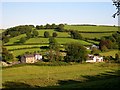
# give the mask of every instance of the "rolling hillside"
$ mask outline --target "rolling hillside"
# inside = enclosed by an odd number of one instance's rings
[[[12,38],[11,37],[9,42],[4,44],[7,49],[14,54],[15,58],[16,57],[19,55],[24,54],[24,53],[29,51],[30,52],[41,51],[39,52],[43,53],[47,50],[43,49],[40,49],[41,46],[48,46],[49,41],[48,38],[44,38],[44,33],[45,31],[49,32],[52,37],[52,33],[55,32],[58,34],[56,38],[55,37],[56,41],[60,44],[64,44],[63,45],[70,42],[77,42],[82,44],[86,46],[89,45],[95,44],[99,44],[99,41],[91,40],[94,39],[99,39],[103,36],[108,36],[117,31],[118,31],[118,28],[117,27],[107,26],[79,26],[69,25],[65,25],[65,27],[63,28],[70,30],[68,29],[73,30],[78,30],[82,36],[83,37],[88,39],[87,41],[85,40],[80,40],[72,39],[70,36],[69,32],[59,32],[53,29],[43,29],[37,30],[39,34],[38,37],[34,38],[31,38],[27,40],[24,44],[20,45],[18,44],[20,43],[18,43],[21,37],[26,37],[25,33],[18,36]]]

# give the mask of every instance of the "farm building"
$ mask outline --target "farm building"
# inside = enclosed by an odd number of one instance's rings
[[[40,54],[36,54],[34,55],[36,60],[42,60],[42,55]]]
[[[89,53],[88,58],[86,61],[87,62],[103,62],[103,57],[96,55],[90,55]]]
[[[21,62],[24,63],[34,63],[38,61],[36,60],[41,60],[42,59],[42,55],[37,54],[33,55],[34,54],[28,54],[30,55],[25,55],[21,57]]]
[[[91,49],[93,48],[97,48],[98,50],[99,46],[95,45],[93,45],[92,44]]]

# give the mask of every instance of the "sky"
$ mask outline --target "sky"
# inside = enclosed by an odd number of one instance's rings
[[[53,23],[58,24],[62,23],[73,24],[88,24],[105,25],[118,25],[118,18],[112,18],[112,16],[116,11],[115,6],[113,6],[111,2],[3,2],[1,3],[0,4],[1,12],[2,14],[0,16],[1,21],[0,24],[1,24],[0,28],[4,28],[4,29],[12,27],[19,25],[31,25],[29,24],[36,25],[44,25],[48,23],[51,24]]]

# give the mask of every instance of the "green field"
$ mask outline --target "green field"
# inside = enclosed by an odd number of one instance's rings
[[[78,40],[70,38],[55,38],[57,42],[61,44],[65,44],[71,42],[77,42],[84,45],[91,45],[91,43],[89,43],[83,40]]]
[[[10,44],[14,44],[18,42],[19,42],[19,41],[21,37],[25,37],[27,35],[23,34],[12,38],[9,39],[11,40],[7,43],[4,44],[6,45]]]
[[[86,41],[94,44],[99,45],[99,41],[89,40]]]
[[[92,44],[82,40],[77,40],[70,38],[55,38],[58,43],[61,44],[65,44],[71,42],[78,42],[84,45],[90,45]],[[28,40],[27,40],[25,44],[34,43],[49,43],[49,42],[48,38],[32,38]]]
[[[99,39],[104,36],[109,36],[113,34],[111,33],[79,33],[83,36],[82,37],[91,39],[98,38]]]
[[[52,62],[39,62],[35,64],[23,64],[10,67],[3,68],[2,73],[2,80],[3,88],[39,88],[43,87],[50,88],[96,88],[103,88],[110,87],[114,88],[115,87],[119,87],[118,83],[120,80],[120,65],[116,63],[104,63],[106,62],[100,63],[91,63],[75,64],[71,65],[67,63],[67,65],[57,66],[50,66],[46,65]],[[65,49],[64,44],[71,42],[77,42],[82,44],[85,45],[99,44],[99,41],[90,40],[95,38],[99,39],[103,36],[108,36],[115,32],[115,31],[119,31],[117,27],[103,26],[75,26],[65,25],[65,29],[68,29],[82,31],[81,35],[85,38],[87,38],[87,41],[74,39],[70,38],[70,36],[68,32],[58,32],[53,29],[41,30],[36,30],[39,32],[39,36],[36,38],[32,38],[28,39],[25,43],[21,45],[17,45],[21,37],[26,37],[26,35],[24,34],[12,38],[11,37],[9,42],[5,44],[5,47],[16,57],[23,54],[26,52],[32,52],[30,53],[38,52],[38,51],[43,55],[44,55],[47,49],[43,49],[39,47],[44,46],[48,46],[49,40],[49,38],[44,38],[44,32],[46,31],[50,32],[51,37],[53,32],[55,32],[59,35],[54,39],[61,45],[60,49]],[[100,53],[100,55],[105,56],[111,56],[115,57],[115,54],[119,51],[117,50],[110,50],[112,51],[104,52]],[[15,58],[15,61],[19,59]],[[42,66],[43,64],[48,66],[43,66]],[[92,33],[87,33],[90,32]]]
[[[34,43],[49,43],[48,38],[31,38],[25,42],[25,44]]]
[[[111,56],[115,58],[115,54],[119,52],[120,54],[120,51],[118,50],[111,50],[111,51],[100,53],[100,55],[105,56]]]
[[[114,89],[114,86],[117,87],[120,85],[117,85],[120,75],[120,66],[119,64],[109,63],[96,63],[94,64],[80,64],[64,66],[42,66],[28,65],[16,67],[6,68],[2,70],[2,77],[3,88],[28,88],[32,87],[32,88],[36,87],[40,88],[41,87],[48,87],[55,88],[53,87],[60,88],[74,88],[78,87],[85,88],[91,87],[92,88],[113,87]]]
[[[53,29],[48,29],[46,30],[36,30],[39,32],[39,36],[43,36],[42,37],[44,36],[44,32],[46,31],[50,33],[50,36],[52,36],[52,33],[55,32],[59,35],[56,37],[70,37],[70,35],[66,32],[58,32]]]
[[[34,51],[41,51],[40,48],[30,48],[32,49],[27,49],[17,50],[11,51],[9,52],[13,53],[14,56],[16,57],[16,56],[24,54],[26,52],[30,52],[34,53]]]
[[[19,45],[7,46],[5,47],[9,50],[18,49],[28,48],[32,48],[36,47],[40,48],[42,46],[49,46],[47,44],[45,45]]]
[[[75,30],[89,32],[105,32],[114,31],[118,31],[118,27],[106,26],[75,26],[69,25],[65,25],[65,27],[63,28],[68,29]]]

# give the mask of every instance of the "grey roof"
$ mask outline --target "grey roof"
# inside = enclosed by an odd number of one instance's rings
[[[34,57],[34,55],[32,54],[27,54],[23,56],[27,58],[28,57]]]

